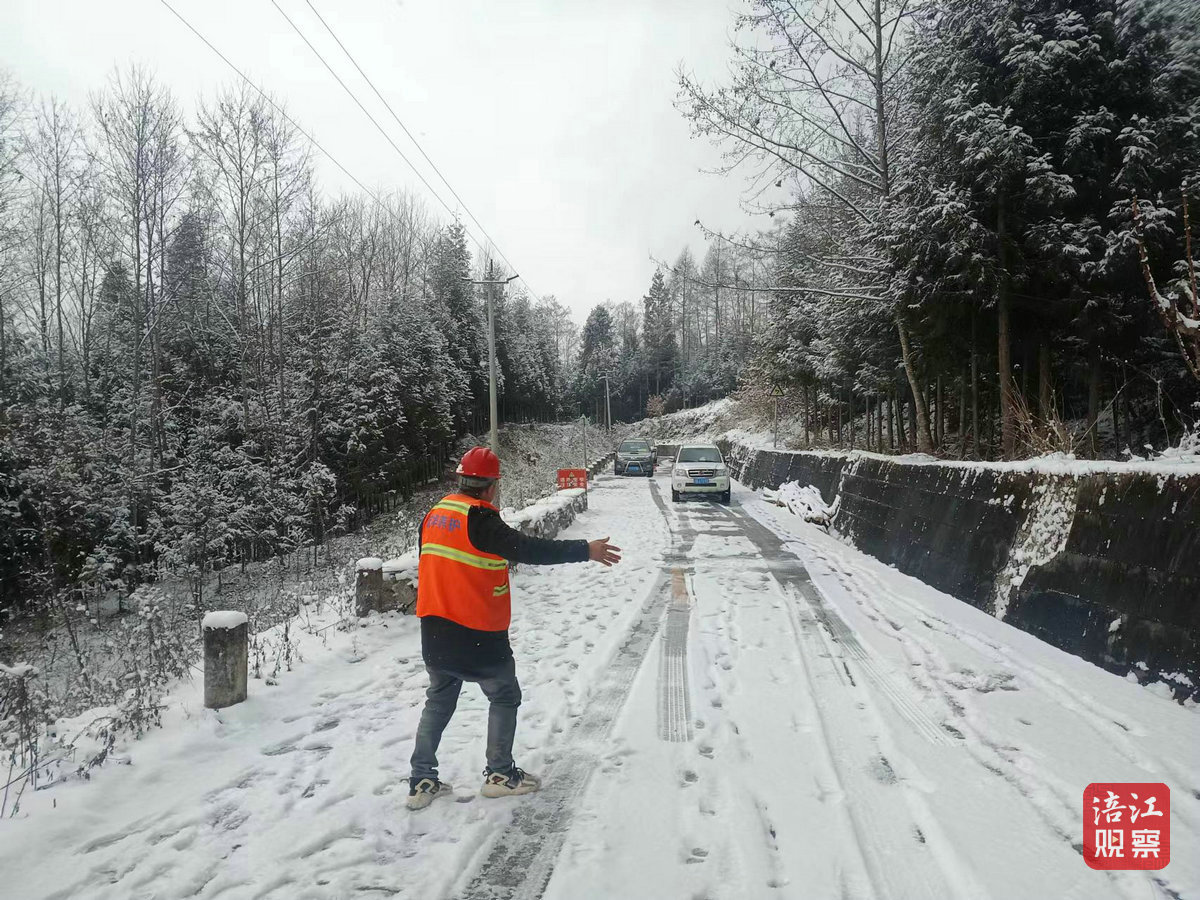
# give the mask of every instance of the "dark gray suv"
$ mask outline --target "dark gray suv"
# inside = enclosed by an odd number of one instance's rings
[[[619,445],[614,466],[615,474],[641,475],[651,477],[654,469],[654,452],[649,442],[642,439],[630,439],[624,441]]]

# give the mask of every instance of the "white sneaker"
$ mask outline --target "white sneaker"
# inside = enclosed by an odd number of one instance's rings
[[[510,775],[495,772],[485,771],[485,780],[480,793],[487,798],[497,798],[531,793],[540,789],[541,781],[539,777],[515,767]]]
[[[452,793],[452,786],[447,783],[429,778],[423,778],[410,788],[406,803],[407,808],[414,811],[427,808],[437,797]]]

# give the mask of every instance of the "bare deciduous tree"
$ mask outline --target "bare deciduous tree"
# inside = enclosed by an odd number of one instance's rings
[[[750,37],[734,44],[735,61],[730,84],[710,89],[687,73],[681,73],[679,104],[698,132],[727,146],[728,170],[747,164],[755,167],[753,204],[773,213],[797,208],[772,198],[771,188],[791,184],[800,197],[827,197],[846,232],[866,236],[866,241],[836,242],[810,258],[811,268],[799,275],[795,290],[833,291],[848,302],[877,304],[893,322],[916,408],[921,450],[932,449],[929,417],[904,304],[891,295],[885,236],[897,147],[900,90],[909,52],[904,40],[906,23],[919,11],[920,0],[754,0],[751,11],[738,17],[739,29]],[[847,245],[873,248],[871,253],[844,249]]]

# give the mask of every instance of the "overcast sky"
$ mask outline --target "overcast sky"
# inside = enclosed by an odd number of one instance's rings
[[[710,79],[724,72],[735,0],[344,0],[311,0],[503,251],[537,294],[555,294],[582,318],[590,306],[605,299],[636,300],[644,294],[653,271],[652,255],[673,260],[685,244],[703,251],[695,220],[732,230],[751,224],[738,205],[744,181],[705,173],[720,162],[715,147],[690,137],[688,124],[672,106],[679,63]],[[27,88],[83,105],[117,65],[135,61],[148,65],[188,105],[237,77],[157,0],[3,0],[0,61]],[[170,0],[180,12],[249,76],[286,101],[292,116],[367,186],[425,189],[268,0]],[[452,207],[457,206],[352,68],[303,0],[278,1]],[[332,164],[319,161],[322,184],[330,191],[353,187]],[[445,211],[429,196],[430,209]]]

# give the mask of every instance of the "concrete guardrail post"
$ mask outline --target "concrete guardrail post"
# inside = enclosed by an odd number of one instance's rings
[[[248,619],[244,613],[232,611],[218,611],[207,613],[202,622],[205,664],[204,669],[204,685],[205,707],[212,709],[220,709],[245,701],[247,697],[248,667]]]
[[[358,561],[356,568],[357,572],[355,602],[355,612],[358,617],[364,617],[373,611],[381,611],[383,588],[383,560],[377,557],[366,557]]]

